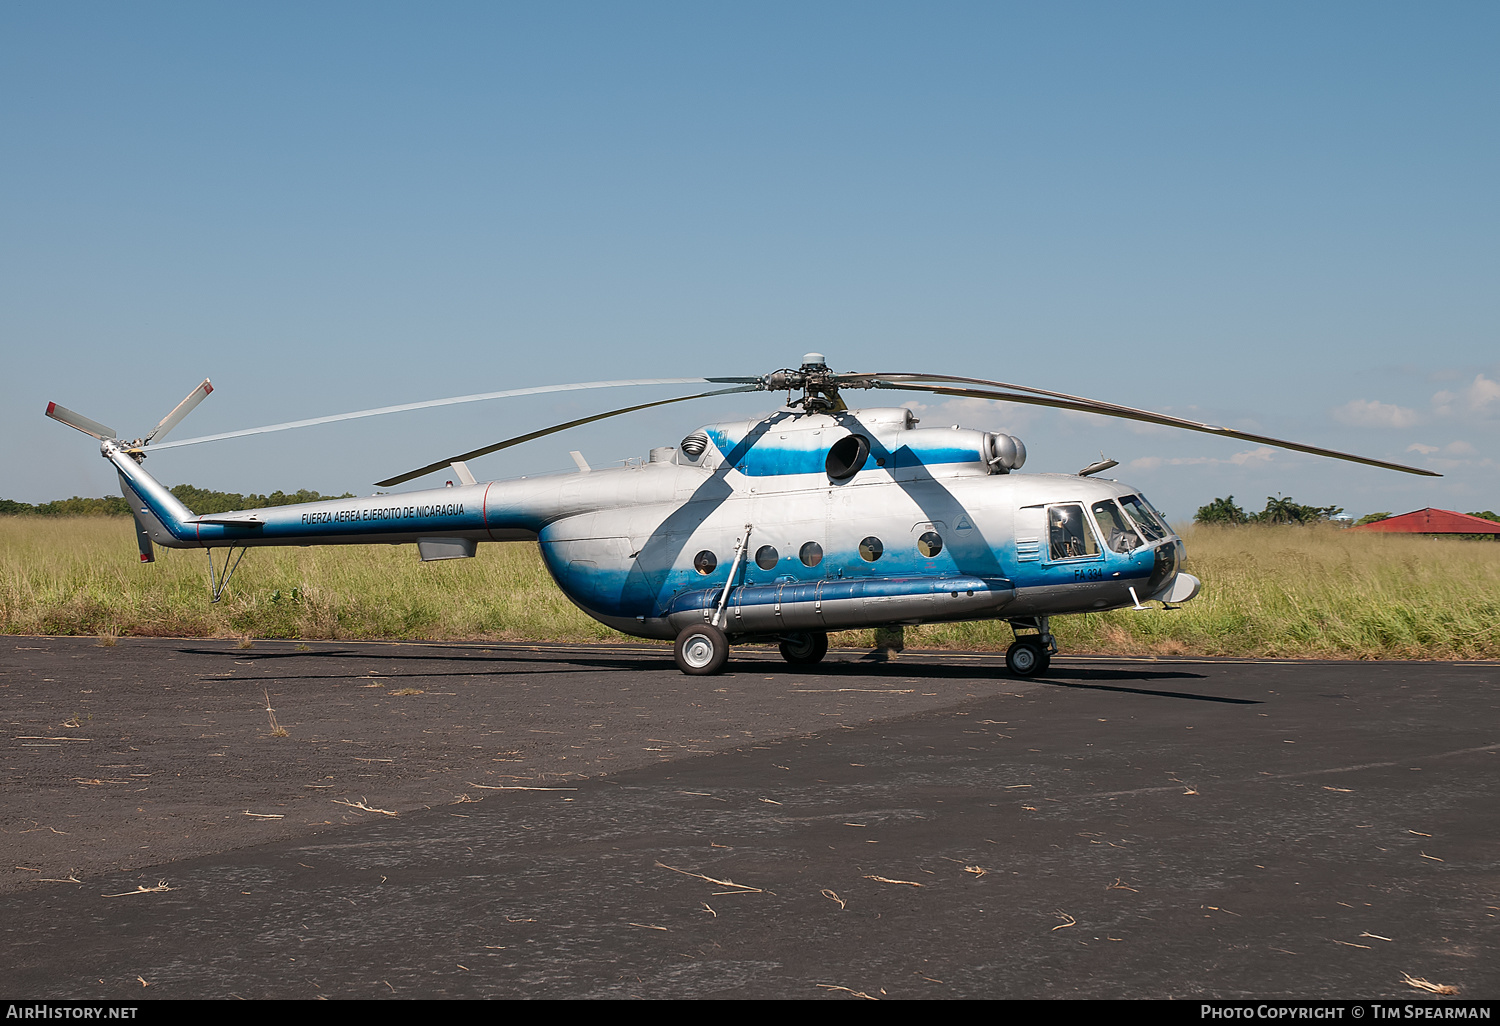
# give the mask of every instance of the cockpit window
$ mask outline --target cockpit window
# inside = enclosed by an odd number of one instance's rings
[[[1099,552],[1093,536],[1085,523],[1082,505],[1068,504],[1048,507],[1050,558],[1054,560],[1097,556]]]
[[[1107,547],[1114,552],[1123,553],[1131,551],[1143,544],[1141,536],[1127,520],[1113,501],[1106,500],[1095,503],[1091,509],[1092,514]]]
[[[1132,495],[1120,499],[1120,503],[1147,539],[1151,541],[1157,541],[1167,536],[1168,530],[1156,517],[1147,504],[1138,496]]]

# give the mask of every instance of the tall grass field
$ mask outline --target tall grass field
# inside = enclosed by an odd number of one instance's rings
[[[486,544],[474,559],[421,563],[413,545],[251,549],[221,603],[210,604],[204,551],[159,549],[155,564],[140,564],[130,521],[119,517],[0,517],[0,634],[512,641],[598,641],[622,637],[578,612],[555,587],[532,544]],[[1053,629],[1066,653],[1429,659],[1500,659],[1500,543],[1344,531],[1333,527],[1266,527],[1189,528],[1187,569],[1205,582],[1200,596],[1176,611],[1114,611],[1056,618]],[[907,646],[1001,651],[1013,640],[1008,626],[993,622],[908,628]],[[833,638],[835,645],[870,645],[871,632],[846,632]]]

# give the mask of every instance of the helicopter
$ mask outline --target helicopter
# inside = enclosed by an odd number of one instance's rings
[[[163,438],[214,389],[207,379],[144,437],[124,442],[107,426],[50,402],[46,415],[97,438],[132,510],[142,563],[154,561],[154,546],[208,549],[211,601],[218,602],[248,548],[273,545],[414,544],[424,562],[474,557],[479,542],[536,540],[546,567],[564,594],[589,616],[630,636],[674,641],[674,661],[685,675],[722,673],[734,644],[772,641],[790,664],[810,666],[826,657],[829,631],[982,620],[1005,620],[1015,636],[1005,655],[1008,672],[1023,678],[1045,673],[1058,647],[1050,625],[1054,616],[1126,608],[1174,607],[1197,596],[1202,582],[1183,570],[1184,541],[1137,488],[1095,476],[1119,464],[1104,458],[1074,474],[1022,474],[1027,447],[1011,434],[953,427],[924,427],[906,406],[849,409],[843,393],[859,390],[898,390],[1068,409],[1202,432],[1423,476],[1434,472],[1024,385],[939,374],[833,372],[821,353],[809,353],[798,366],[755,377],[636,379],[543,386],[426,401],[166,442]],[[143,469],[147,454],[179,446],[432,407],[556,391],[661,384],[709,384],[727,387],[627,406],[519,435],[375,483],[386,489],[451,467],[458,485],[197,516]],[[466,461],[583,424],[667,404],[749,391],[787,392],[783,408],[761,419],[708,424],[623,466],[595,470],[575,451],[576,472],[485,483],[475,479]],[[226,550],[216,568],[213,549]]]

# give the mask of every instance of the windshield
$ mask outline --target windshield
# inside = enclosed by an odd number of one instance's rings
[[[1156,516],[1149,506],[1139,496],[1131,495],[1119,500],[1126,512],[1148,540],[1157,541],[1167,536],[1169,530]]]
[[[1154,515],[1157,520],[1169,533],[1173,533],[1171,526],[1166,515],[1143,495],[1140,495],[1140,499]]]
[[[1143,544],[1142,539],[1135,529],[1126,519],[1113,501],[1105,500],[1094,504],[1091,509],[1092,514],[1107,547],[1112,551],[1122,553],[1131,551]]]

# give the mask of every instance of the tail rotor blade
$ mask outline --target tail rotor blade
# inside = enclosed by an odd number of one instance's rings
[[[596,421],[644,409],[696,399],[749,391],[761,390],[759,384],[749,384],[736,387],[644,403],[574,420],[518,436],[455,456],[449,457],[415,470],[376,483],[376,487],[389,487],[407,482],[447,467],[456,462],[462,462],[508,448],[531,440]]]
[[[46,416],[58,421],[101,440],[112,440],[118,437],[113,429],[50,401],[46,410]]]
[[[158,437],[163,437],[187,416],[214,389],[209,380],[205,379],[202,383],[169,413],[143,440],[143,444],[149,444]]]

